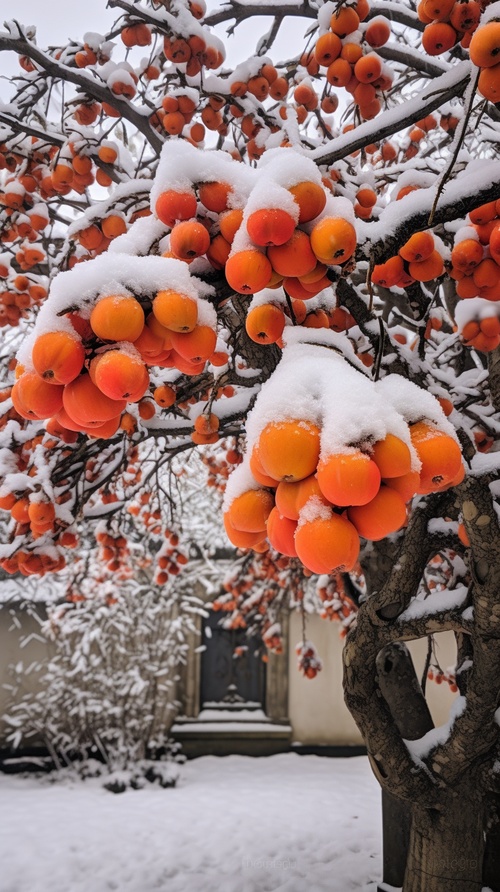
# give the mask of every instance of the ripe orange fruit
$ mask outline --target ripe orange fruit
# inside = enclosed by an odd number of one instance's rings
[[[149,375],[145,366],[139,357],[117,350],[110,350],[98,356],[94,368],[93,379],[98,388],[107,396],[114,400],[120,400],[124,399],[131,402],[136,402],[143,397],[149,385]]]
[[[266,255],[257,249],[248,249],[234,253],[229,258],[225,267],[225,274],[227,282],[234,291],[243,294],[253,294],[267,286],[272,276],[272,264]]]
[[[196,300],[182,293],[170,289],[168,290],[160,291],[153,300],[152,307],[154,318],[166,329],[170,331],[186,332],[192,331],[197,322],[198,316],[198,306]]]
[[[252,340],[257,343],[269,344],[278,341],[282,334],[285,326],[285,316],[282,309],[272,304],[261,304],[250,309],[246,317],[245,326],[247,333]]]
[[[56,385],[66,384],[76,378],[82,369],[85,357],[85,351],[79,338],[64,331],[57,331],[53,332],[47,332],[37,337],[34,343],[32,353],[32,362],[36,371],[46,382]]]
[[[471,274],[472,270],[483,260],[484,250],[480,242],[471,238],[463,240],[453,247],[451,254],[451,259],[453,267],[463,272],[467,275]]]
[[[470,58],[473,64],[481,68],[488,68],[497,64],[500,60],[500,21],[490,21],[476,30],[472,37],[469,48]]]
[[[344,516],[333,513],[318,517],[299,524],[295,534],[295,545],[298,557],[307,569],[314,573],[321,574],[330,573],[336,569],[348,571],[353,569],[358,557],[360,544],[358,534],[352,523]]]
[[[251,548],[258,544],[265,538],[265,534],[261,531],[254,533],[238,530],[233,526],[230,520],[229,513],[225,513],[223,517],[223,521],[226,533],[229,539],[234,546],[238,548]]]
[[[434,235],[430,231],[421,231],[413,234],[404,245],[400,248],[398,252],[403,259],[409,262],[422,261],[427,260],[433,252],[435,247]]]
[[[390,37],[391,33],[390,27],[388,21],[380,17],[369,23],[364,34],[365,39],[372,48],[378,48],[386,44]]]
[[[95,334],[103,340],[124,341],[133,341],[138,338],[144,328],[144,312],[140,304],[134,297],[127,295],[109,295],[99,299],[92,310],[90,318],[90,324]]]
[[[373,284],[388,288],[392,287],[398,283],[404,272],[404,266],[402,258],[397,254],[383,264],[379,264],[374,266],[372,274],[372,280]]]
[[[55,507],[53,503],[48,501],[33,501],[29,503],[28,513],[30,521],[38,525],[47,524],[51,527],[55,517]]]
[[[320,430],[315,424],[301,420],[287,420],[289,421],[269,422],[261,432],[258,443],[258,456],[265,474],[277,480],[297,481],[309,476],[316,470],[320,449]]]
[[[337,35],[342,39],[357,30],[359,26],[360,20],[354,8],[345,6],[343,6],[333,13],[330,20],[330,27],[333,33]]]
[[[298,521],[300,513],[302,509],[310,498],[315,497],[326,506],[329,504],[321,491],[316,475],[310,475],[310,476],[296,482],[281,481],[277,486],[275,495],[276,505],[280,513],[286,517],[292,520]]]
[[[318,482],[322,492],[332,504],[342,507],[353,505],[364,505],[371,501],[377,493],[380,486],[381,476],[378,466],[369,456],[358,451],[350,453],[334,453],[319,462],[317,473]]]
[[[312,181],[302,181],[288,189],[299,207],[299,223],[303,223],[311,221],[322,212],[326,204],[326,192],[322,186]]]
[[[205,254],[210,246],[210,236],[205,226],[195,220],[191,219],[176,223],[171,230],[170,239],[170,249],[176,258],[183,260],[190,261]]]
[[[349,519],[355,526],[360,536],[371,541],[377,541],[398,530],[406,523],[407,511],[404,499],[395,489],[382,484],[378,492],[371,502],[365,505],[350,507],[347,512]]]
[[[202,325],[196,325],[191,332],[172,332],[172,344],[174,349],[179,355],[193,364],[204,362],[210,358],[216,347],[217,337],[216,333],[210,326]]]
[[[419,494],[427,494],[447,485],[455,478],[462,468],[462,454],[459,446],[456,441],[429,422],[422,421],[410,426],[410,434],[413,445],[422,464],[420,472],[420,485],[418,490]]]
[[[169,190],[160,194],[155,205],[155,212],[157,217],[166,225],[172,227],[177,220],[187,220],[196,216],[197,208],[197,202],[194,192],[181,192],[173,190]]]
[[[355,76],[361,84],[369,84],[375,81],[381,76],[382,70],[382,59],[375,53],[370,53],[361,56],[356,63],[354,69],[354,74]]]
[[[314,49],[314,57],[318,64],[324,67],[328,67],[340,54],[342,47],[341,39],[338,35],[332,32],[329,32],[319,37]]]
[[[49,418],[60,410],[63,404],[63,387],[48,383],[35,372],[24,372],[15,382],[10,394],[15,410],[23,417],[29,419]]]
[[[168,385],[164,384],[157,387],[153,393],[153,398],[157,404],[163,408],[168,408],[175,403],[177,396],[176,391]]]
[[[411,456],[409,448],[401,439],[390,433],[388,433],[384,439],[376,442],[373,447],[372,458],[378,467],[382,478],[397,477],[407,474],[411,471]]]
[[[98,427],[120,415],[126,406],[126,399],[118,400],[109,398],[93,383],[89,375],[85,374],[79,377],[65,386],[63,394],[63,408],[71,420],[77,425],[87,428]]]
[[[438,251],[434,250],[426,260],[410,262],[408,269],[410,276],[417,281],[424,282],[437,278],[443,274],[444,270],[444,264],[442,256]]]
[[[343,218],[326,217],[316,223],[311,232],[311,246],[316,258],[327,265],[343,263],[352,256],[356,247],[356,231],[353,225]]]
[[[432,22],[426,26],[422,36],[422,45],[425,51],[430,55],[438,55],[451,49],[457,41],[457,33],[453,27],[446,22]]]
[[[478,83],[478,90],[485,98],[493,103],[498,103],[500,100],[500,63],[484,69],[480,72]]]
[[[261,246],[281,245],[288,241],[292,236],[295,229],[295,222],[292,216],[285,211],[278,208],[262,208],[249,215],[246,222],[248,235],[255,244]]]
[[[254,478],[261,486],[275,488],[278,484],[278,480],[265,473],[260,460],[259,449],[258,444],[256,444],[253,449],[250,458],[249,467],[250,465],[250,470]]]
[[[273,507],[269,515],[267,522],[267,537],[272,547],[283,555],[290,557],[297,557],[294,539],[295,533],[297,526],[297,522],[292,520],[287,517],[282,515],[277,507]]]
[[[384,479],[386,486],[390,487],[400,494],[404,501],[407,502],[412,499],[419,489],[420,481],[420,476],[418,471],[411,471],[398,477],[392,477]]]
[[[282,245],[269,247],[267,252],[268,258],[275,272],[282,276],[296,277],[305,275],[315,269],[317,263],[317,259],[312,250],[309,236],[304,232],[300,230],[295,230],[291,238]]]
[[[203,205],[209,210],[217,213],[221,213],[227,209],[228,198],[233,188],[227,183],[214,181],[212,182],[206,182],[198,184],[198,192],[199,198]]]
[[[240,226],[243,218],[243,210],[239,208],[224,212],[219,219],[219,226],[221,235],[225,238],[228,243],[232,244],[234,237]]]

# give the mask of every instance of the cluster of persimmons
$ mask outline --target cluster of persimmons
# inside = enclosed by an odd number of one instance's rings
[[[366,450],[352,448],[329,454],[321,454],[321,429],[315,424],[297,418],[269,423],[262,430],[248,461],[255,484],[231,500],[223,518],[229,539],[238,547],[267,548],[267,541],[281,554],[299,558],[308,571],[321,574],[337,569],[352,570],[357,562],[361,538],[376,541],[400,529],[407,520],[407,503],[414,495],[443,490],[459,482],[464,473],[461,451],[457,442],[433,424],[423,420],[410,426],[409,435],[420,464],[420,471],[414,468],[409,447],[404,441],[390,433]]]
[[[456,283],[456,294],[463,299],[479,298],[492,303],[491,309],[482,305],[481,312],[466,322],[460,329],[461,336],[466,345],[485,352],[493,351],[500,343],[500,312],[498,308],[500,299],[500,201],[491,201],[471,211],[466,225],[457,234],[454,246],[451,253],[451,277]]]
[[[492,0],[420,0],[417,9],[418,17],[425,25],[422,40],[423,49],[430,55],[439,55],[450,50],[459,42],[462,47],[466,49],[470,46],[472,37],[478,26],[482,13]]]
[[[326,81],[332,86],[338,88],[344,87],[352,96],[361,118],[367,120],[374,118],[380,111],[382,94],[392,86],[393,74],[389,66],[385,66],[381,57],[373,50],[386,44],[391,34],[390,27],[386,19],[381,16],[362,26],[370,10],[368,0],[360,0],[353,6],[338,6],[331,16],[328,29],[317,40],[314,50],[314,61],[321,68],[326,68]],[[316,108],[317,100],[315,92],[310,87],[308,96],[299,84],[293,96],[309,110]],[[363,27],[363,41],[359,40],[359,28]]]

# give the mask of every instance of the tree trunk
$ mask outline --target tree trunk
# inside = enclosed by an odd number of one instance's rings
[[[482,870],[484,846],[484,808],[477,791],[469,781],[452,791],[443,792],[441,809],[424,809],[417,805],[413,805],[409,850],[403,892],[482,892]]]

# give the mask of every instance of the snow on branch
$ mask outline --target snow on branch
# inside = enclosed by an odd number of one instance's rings
[[[471,76],[471,65],[468,60],[460,63],[434,80],[414,98],[406,100],[399,105],[380,114],[374,120],[364,122],[355,129],[334,139],[327,144],[307,153],[317,164],[331,164],[374,142],[378,142],[396,133],[413,124],[415,120],[426,116],[454,97],[463,95]]]

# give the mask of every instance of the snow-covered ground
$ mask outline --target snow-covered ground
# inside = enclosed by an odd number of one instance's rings
[[[264,758],[232,757],[203,757],[183,765],[177,788],[164,790],[156,786],[115,795],[103,789],[96,780],[53,783],[48,777],[0,776],[0,886],[1,892],[150,892],[157,890],[168,892],[332,892],[374,892],[381,873],[380,793],[365,757],[337,759],[285,754]]]

